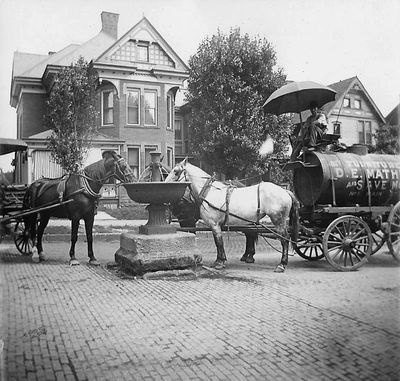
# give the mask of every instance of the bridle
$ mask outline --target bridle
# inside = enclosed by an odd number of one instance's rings
[[[87,179],[88,180],[95,182],[99,184],[103,184],[107,182],[110,178],[114,177],[121,181],[122,182],[126,182],[127,177],[130,175],[134,176],[133,172],[129,166],[126,162],[124,158],[120,157],[115,161],[114,170],[108,174],[104,177],[99,179],[96,179],[88,175],[84,169],[78,173],[80,176]]]

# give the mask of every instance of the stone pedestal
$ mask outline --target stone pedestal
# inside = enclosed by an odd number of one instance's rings
[[[167,223],[166,218],[167,204],[150,204],[145,208],[148,210],[149,216],[147,224],[139,227],[139,233],[148,235],[157,234],[170,234],[176,232],[176,227],[172,225]]]
[[[121,234],[120,241],[120,247],[115,254],[115,261],[120,265],[122,270],[135,275],[142,275],[147,272],[181,269],[189,268],[201,264],[202,260],[200,253],[196,245],[194,234],[180,232],[169,234],[156,234],[146,235],[127,232]]]

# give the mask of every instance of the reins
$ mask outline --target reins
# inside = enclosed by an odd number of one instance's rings
[[[109,179],[113,177],[117,177],[117,173],[116,169],[111,173],[107,175],[103,178],[97,179],[95,179],[89,176],[85,171],[85,169],[82,170],[77,173],[82,180],[82,183],[85,191],[88,195],[94,198],[98,198],[102,197],[100,192],[95,192],[92,188],[89,183],[89,181],[92,181],[102,185],[106,183]],[[116,161],[116,166],[120,172],[124,175],[123,171],[120,169],[118,164],[124,159],[121,158]]]

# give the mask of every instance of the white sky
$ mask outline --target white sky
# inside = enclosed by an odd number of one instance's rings
[[[100,12],[107,11],[120,14],[118,36],[122,36],[145,15],[153,25],[180,57],[187,63],[190,56],[196,53],[198,45],[205,37],[215,34],[218,28],[227,33],[231,27],[240,27],[242,32],[254,37],[266,38],[274,46],[278,60],[278,65],[282,67],[290,80],[312,80],[326,85],[357,75],[381,112],[385,117],[400,101],[400,0],[94,0],[0,0],[0,137],[16,138],[16,114],[9,101],[13,54],[16,51],[43,54],[61,49],[71,43],[83,43],[96,35],[101,29]],[[0,156],[0,167],[9,171],[10,155]]]

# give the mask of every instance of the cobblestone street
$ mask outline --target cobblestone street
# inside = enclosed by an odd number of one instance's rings
[[[357,272],[334,272],[326,261],[308,262],[295,255],[289,258],[289,267],[283,275],[272,272],[281,257],[261,239],[257,245],[256,264],[246,264],[238,261],[244,249],[244,237],[231,232],[225,239],[228,261],[226,270],[220,272],[200,271],[194,276],[136,279],[105,265],[113,261],[120,242],[95,241],[95,252],[102,265],[93,268],[86,263],[86,245],[81,239],[77,246],[77,256],[82,266],[69,267],[68,262],[69,242],[44,242],[49,261],[36,264],[18,253],[11,241],[0,244],[2,325],[0,338],[4,344],[2,356],[2,375],[4,380],[270,380],[398,380],[400,376],[400,316],[399,312],[400,268],[394,259],[386,253],[386,247]],[[210,265],[216,257],[213,239],[207,234],[199,234],[197,241],[206,266]]]

